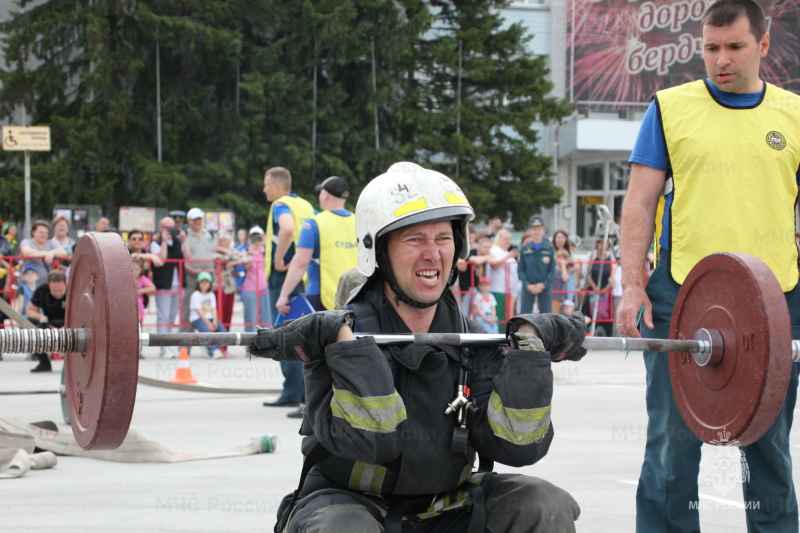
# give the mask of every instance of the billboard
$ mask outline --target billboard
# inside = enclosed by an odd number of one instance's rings
[[[119,230],[127,232],[136,229],[140,231],[152,233],[157,231],[156,218],[156,209],[148,207],[120,207],[119,212]]]
[[[567,80],[573,100],[614,106],[649,101],[658,90],[706,77],[702,54],[700,19],[712,0],[569,0],[567,45],[569,49]],[[767,27],[770,34],[770,49],[760,66],[762,79],[793,92],[800,92],[800,2],[781,0],[759,0],[767,17]]]

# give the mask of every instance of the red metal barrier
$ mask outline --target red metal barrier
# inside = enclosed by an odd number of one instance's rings
[[[199,263],[214,263],[214,269],[217,282],[216,294],[218,305],[223,296],[221,278],[224,260],[199,260],[167,259],[164,263],[178,264],[179,274],[182,278],[185,264],[194,262]],[[10,268],[6,275],[6,284],[0,292],[0,297],[5,299],[14,305],[19,293],[19,285],[22,281],[21,273],[14,268]],[[177,291],[157,289],[152,295],[163,294],[178,294],[180,298],[178,317],[178,322],[171,324],[148,323],[147,327],[158,327],[159,325],[177,327],[188,327],[192,325],[181,321],[183,314],[183,289]],[[32,257],[22,256],[5,256],[2,258],[18,266],[21,262],[27,259],[37,259]],[[269,294],[269,290],[259,291],[256,300],[256,317],[260,316],[260,294]],[[232,322],[230,326],[246,326],[250,325],[267,326],[272,324]],[[65,258],[56,258],[53,263],[53,268],[58,268],[61,260],[70,261],[71,257]],[[150,261],[144,261],[149,264],[147,270],[148,276],[152,278],[152,265]],[[19,326],[12,320],[10,325]],[[1,322],[0,327],[4,327]]]
[[[585,279],[576,280],[576,285],[581,288],[571,291],[557,290],[551,294],[571,294],[577,311],[590,311],[586,315],[591,317],[591,307],[586,308],[583,303],[594,294],[601,298],[607,297],[610,312],[608,318],[597,319],[597,323],[614,323],[615,300],[612,289],[588,289],[584,287],[588,284]],[[514,316],[515,312],[512,308],[519,296],[514,300],[511,289],[511,265],[506,263],[506,286],[505,290],[506,298],[506,317]],[[475,264],[468,264],[468,270],[460,274],[470,273],[470,287],[468,291],[462,291],[458,288],[454,291],[463,297],[467,294],[475,294],[476,290],[474,279]],[[591,266],[595,264],[609,264],[618,266],[620,261],[586,261],[570,260],[569,264],[588,265],[585,270],[591,274]],[[474,311],[470,309],[470,318],[474,318]],[[506,323],[505,319],[499,323]]]
[[[614,313],[615,305],[615,300],[611,289],[597,290],[583,288],[572,291],[552,291],[552,294],[574,294],[573,300],[578,311],[588,311],[587,316],[591,317],[591,307],[587,308],[583,303],[595,293],[600,298],[607,297],[610,311],[608,318],[597,319],[597,323],[613,323],[615,319]],[[217,302],[221,302],[223,293],[222,289],[221,278],[224,260],[183,260],[171,259],[164,262],[178,264],[179,274],[183,276],[184,264],[193,262],[200,263],[213,263],[217,282]],[[0,292],[0,296],[11,302],[16,300],[18,293],[18,284],[21,280],[21,274],[12,268],[8,272],[6,276],[6,285]],[[518,298],[513,297],[512,288],[511,263],[504,264],[506,271],[506,285],[505,290],[506,312],[505,316],[510,317],[516,315],[514,307]],[[178,327],[187,327],[191,324],[181,322],[179,318],[183,316],[183,288],[179,291],[157,290],[153,294],[180,294],[179,317],[176,324],[147,324],[155,328],[160,325]],[[462,297],[467,294],[476,294],[474,279],[475,265],[469,263],[467,271],[470,277],[470,287],[468,291],[461,291],[454,285],[454,291]],[[607,264],[618,265],[619,261],[579,261],[571,260],[571,264],[589,265],[585,270],[590,273],[592,264]],[[13,264],[32,258],[21,256],[7,256],[3,258]],[[256,302],[256,317],[260,316],[260,295],[269,293],[268,289],[257,293]],[[250,326],[255,325],[262,326],[271,324],[232,322],[230,326]],[[470,318],[474,318],[474,298],[473,303],[470,307],[469,314]],[[57,257],[52,265],[57,269],[61,262]],[[148,275],[152,276],[151,264],[148,269]],[[585,287],[585,280],[580,280],[581,284]],[[63,258],[64,262],[72,258]],[[507,319],[499,322],[504,324]]]

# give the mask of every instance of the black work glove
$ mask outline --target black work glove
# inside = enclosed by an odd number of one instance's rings
[[[342,324],[352,328],[354,320],[354,312],[347,310],[336,310],[315,312],[297,319],[284,322],[279,328],[258,328],[254,344],[248,347],[248,352],[253,356],[269,358],[279,361],[294,362],[308,362],[323,359],[325,347],[329,344],[334,343]]]
[[[515,334],[523,324],[530,324],[536,329],[541,340],[545,350],[549,352],[553,362],[559,362],[566,359],[576,361],[580,360],[588,351],[581,346],[585,338],[586,325],[583,314],[575,311],[570,317],[554,314],[526,314],[513,317],[509,319],[506,327],[507,335],[512,346],[516,347],[518,340]]]

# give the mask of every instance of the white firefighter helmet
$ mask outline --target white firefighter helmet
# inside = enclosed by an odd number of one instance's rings
[[[400,162],[394,164],[383,174],[370,181],[359,196],[356,208],[356,228],[358,240],[358,270],[368,277],[374,273],[377,261],[376,256],[377,240],[386,234],[403,227],[445,220],[459,220],[460,234],[456,240],[461,245],[456,255],[465,260],[469,253],[468,222],[474,218],[474,212],[461,189],[445,175],[410,162]]]

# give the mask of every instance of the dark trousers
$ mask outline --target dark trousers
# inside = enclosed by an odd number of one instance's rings
[[[302,363],[285,362],[281,361],[280,365],[284,378],[283,390],[281,394],[280,398],[293,402],[298,403],[302,401],[304,397],[304,381],[302,369]],[[279,315],[276,308],[276,303],[281,291],[286,274],[286,272],[280,272],[272,271],[268,279],[268,285],[270,306],[274,322]],[[301,282],[290,294],[290,299],[299,294],[303,287]]]
[[[540,293],[536,294],[531,294],[523,285],[521,292],[521,299],[520,314],[529,314],[533,313],[534,302],[538,299],[539,313],[550,313],[552,310],[552,292],[551,287],[548,287]]]
[[[581,509],[569,493],[543,479],[515,474],[495,474],[486,486],[485,509],[487,514],[486,529],[494,533],[527,533],[532,532],[551,533],[556,532],[565,533],[573,532]],[[376,533],[384,531],[384,516],[387,501],[367,498],[359,494],[341,490],[324,490],[311,494],[299,502],[287,527],[289,533]],[[403,520],[401,526],[402,532],[439,532],[454,533],[467,531],[470,523],[472,507],[461,507],[430,518]]]

